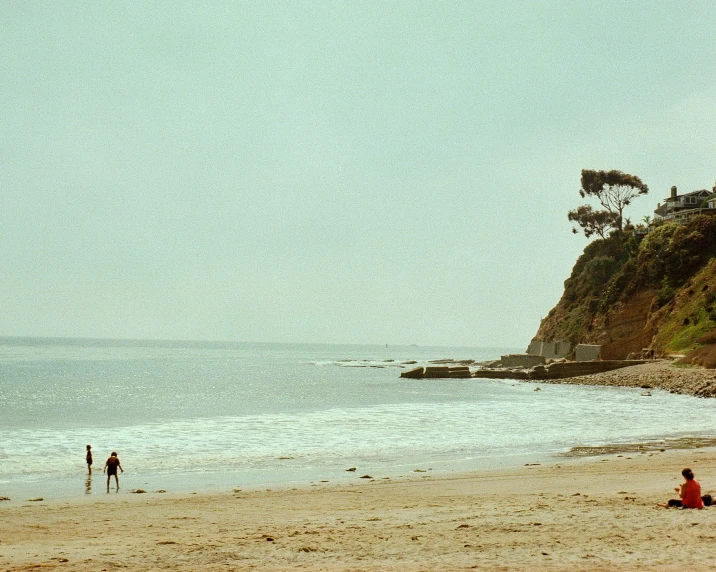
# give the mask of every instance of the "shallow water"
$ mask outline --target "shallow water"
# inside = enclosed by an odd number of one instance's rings
[[[640,390],[564,385],[540,385],[507,380],[412,380],[399,378],[402,362],[445,358],[485,360],[516,349],[253,344],[14,339],[0,340],[0,496],[12,490],[63,495],[103,492],[102,466],[110,451],[117,450],[126,472],[120,476],[124,488],[194,489],[230,486],[282,485],[320,480],[346,480],[366,474],[392,478],[418,470],[451,471],[541,461],[571,448],[616,443],[636,443],[665,438],[713,436],[716,401],[654,391],[646,398]],[[93,445],[95,468],[92,481],[85,481],[85,444]]]

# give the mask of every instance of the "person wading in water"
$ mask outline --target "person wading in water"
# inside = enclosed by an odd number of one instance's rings
[[[92,473],[92,468],[91,468],[93,461],[91,449],[91,445],[87,444],[89,445],[86,445],[86,461],[88,468],[88,474],[91,475]]]
[[[117,469],[123,472],[123,467],[122,469],[121,464],[116,452],[112,452],[110,457],[106,461],[103,471],[107,473],[107,492],[109,492],[110,484],[110,479],[113,474],[115,477],[116,485],[116,489],[119,490],[119,485]]]

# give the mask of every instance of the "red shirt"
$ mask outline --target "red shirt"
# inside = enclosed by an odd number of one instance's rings
[[[701,491],[700,484],[694,479],[685,481],[682,491],[682,505],[687,508],[703,508],[704,506],[701,496]]]

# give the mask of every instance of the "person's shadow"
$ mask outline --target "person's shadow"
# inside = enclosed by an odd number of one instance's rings
[[[91,475],[88,475],[86,479],[85,486],[85,494],[89,495],[92,491],[92,484]]]

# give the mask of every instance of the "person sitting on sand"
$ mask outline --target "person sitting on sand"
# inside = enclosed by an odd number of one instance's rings
[[[682,470],[682,475],[685,480],[679,487],[675,487],[675,491],[679,493],[680,499],[672,499],[668,501],[668,506],[687,508],[704,509],[704,503],[701,494],[701,488],[699,483],[695,480],[693,472],[689,467]]]
[[[92,475],[92,470],[91,468],[93,461],[91,449],[91,445],[87,444],[86,447],[87,452],[86,455],[86,461],[88,468],[88,474]]]
[[[117,491],[119,488],[117,469],[119,468],[123,473],[123,467],[122,469],[121,464],[116,452],[112,452],[110,457],[107,460],[104,467],[103,472],[107,471],[107,491],[109,492],[110,483],[110,479],[113,474],[115,477]]]

